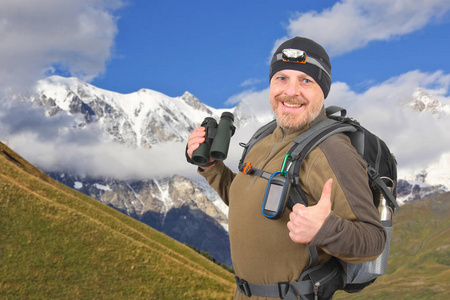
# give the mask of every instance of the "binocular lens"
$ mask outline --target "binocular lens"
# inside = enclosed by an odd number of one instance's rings
[[[200,165],[204,165],[208,163],[209,159],[209,152],[210,148],[208,143],[202,143],[197,150],[195,150],[192,156],[192,159],[195,164]]]
[[[234,118],[234,114],[227,112],[221,114],[221,118],[218,125],[215,119],[208,117],[204,120],[201,126],[205,127],[206,131],[205,142],[200,144],[199,148],[194,151],[191,160],[192,158],[193,163],[200,166],[207,166],[209,162],[210,157],[215,160],[225,160],[227,156],[230,141],[231,137],[234,133],[235,128],[233,124]]]

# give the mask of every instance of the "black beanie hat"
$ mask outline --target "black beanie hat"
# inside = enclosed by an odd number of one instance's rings
[[[295,37],[288,40],[281,44],[275,52],[271,61],[269,80],[270,81],[274,74],[279,71],[285,69],[289,69],[301,71],[314,78],[314,80],[318,83],[322,90],[325,98],[328,96],[331,84],[331,66],[328,54],[326,52],[322,46],[315,42],[309,39],[300,37]],[[306,63],[302,63],[286,61],[282,60],[282,51],[285,49],[295,49],[305,51],[307,56]],[[309,57],[310,61],[307,61]]]

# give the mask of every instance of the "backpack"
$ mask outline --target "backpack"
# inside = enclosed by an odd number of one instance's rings
[[[362,126],[355,120],[346,116],[346,110],[336,106],[326,107],[326,114],[328,118],[316,124],[295,138],[291,147],[288,151],[286,157],[290,155],[292,163],[287,169],[290,178],[295,179],[289,193],[289,199],[287,205],[290,210],[297,203],[301,203],[306,206],[308,202],[299,182],[299,176],[300,168],[305,158],[311,150],[327,138],[337,133],[344,133],[349,137],[354,148],[367,164],[367,170],[369,181],[369,185],[372,191],[374,205],[379,208],[388,209],[392,214],[395,209],[399,209],[396,199],[397,163],[394,156],[390,151],[385,142]],[[320,299],[329,299],[336,290],[343,290],[350,293],[359,292],[364,288],[374,282],[376,278],[386,273],[388,255],[392,228],[392,218],[387,216],[386,220],[380,219],[387,232],[387,239],[385,248],[381,255],[374,261],[358,264],[345,263],[334,257],[325,264],[314,266],[317,262],[318,256],[316,247],[307,245],[310,253],[310,260],[308,268],[301,275],[298,282],[291,284],[298,293],[307,299],[313,299],[313,294]],[[259,129],[252,137],[247,144],[239,143],[245,148],[239,163],[239,170],[246,174],[262,177],[269,180],[271,174],[261,170],[253,168],[249,163],[245,163],[245,157],[250,150],[258,141],[272,133],[277,126],[275,119]],[[261,286],[247,283],[246,290],[261,290]],[[312,286],[301,291],[300,285],[304,285],[305,281],[309,281]],[[287,287],[285,293],[289,293],[289,287]],[[236,280],[240,289],[238,278]],[[335,114],[340,112],[340,116]]]

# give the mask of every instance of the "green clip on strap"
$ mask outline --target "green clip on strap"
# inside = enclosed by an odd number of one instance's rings
[[[291,154],[286,154],[286,155],[283,162],[280,173],[281,173],[282,176],[286,176],[287,174],[288,173],[284,171],[287,169],[286,166],[287,159],[290,158],[290,163],[292,163],[293,162]],[[288,167],[289,168],[290,164]]]

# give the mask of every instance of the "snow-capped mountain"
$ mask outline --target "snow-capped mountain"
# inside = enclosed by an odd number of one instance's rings
[[[399,197],[399,202],[402,203],[412,200],[419,199],[435,193],[444,192],[450,190],[450,151],[443,153],[435,162],[423,168],[412,170],[401,170],[400,175],[409,184],[404,184],[401,190],[400,195],[410,189],[410,193]],[[437,120],[445,118],[447,121],[450,116],[450,105],[442,103],[433,97],[426,91],[420,88],[416,90],[413,96],[413,100],[406,105],[413,110],[422,113],[429,113]],[[435,140],[435,147],[439,147],[439,140]],[[433,130],[431,126],[429,130]]]
[[[446,116],[450,116],[450,105],[447,105],[440,102],[427,93],[425,90],[419,88],[414,94],[414,100],[409,103],[409,106],[414,110],[422,112],[422,111],[426,111],[431,113],[437,117]]]
[[[52,76],[38,82],[35,93],[31,98],[34,104],[46,107],[48,116],[53,116],[63,111],[69,114],[83,114],[86,123],[97,122],[100,126],[113,140],[127,145],[131,147],[144,148],[150,148],[161,143],[170,141],[175,142],[184,142],[195,127],[199,126],[205,117],[212,117],[218,120],[224,111],[233,112],[235,117],[234,125],[238,127],[254,122],[259,126],[273,119],[272,113],[256,114],[253,108],[243,103],[229,109],[216,109],[203,104],[200,100],[187,91],[181,97],[171,97],[150,89],[142,89],[136,92],[128,94],[122,94],[105,90],[95,87],[76,78],[65,78],[57,76]],[[83,122],[77,126],[84,126]]]
[[[39,82],[36,88],[36,93],[30,98],[35,105],[44,107],[49,117],[65,114],[84,117],[71,129],[64,130],[82,130],[94,122],[101,129],[106,139],[133,148],[154,150],[166,143],[185,143],[190,132],[202,122],[206,116],[218,119],[224,110],[211,108],[203,104],[194,96],[188,92],[179,97],[173,98],[149,89],[142,89],[132,94],[120,94],[100,89],[74,78],[65,78],[53,76]],[[166,178],[151,178],[127,180],[93,176],[89,174],[73,174],[61,171],[47,172],[55,179],[159,230],[180,241],[185,242],[209,253],[217,260],[231,266],[227,225],[227,210],[225,205],[209,186],[176,174]],[[165,167],[164,161],[160,161],[148,168],[161,169]],[[192,174],[197,169],[192,165]]]
[[[397,201],[400,206],[407,202],[411,201],[418,200],[438,194],[440,194],[448,191],[448,188],[440,184],[436,185],[432,185],[424,183],[420,178],[416,181],[408,181],[399,179],[397,185]]]
[[[220,116],[220,110],[213,109],[206,106],[191,94],[187,92],[180,97],[172,98],[153,90],[143,89],[131,94],[121,94],[99,89],[76,78],[62,78],[55,75],[44,80],[39,81],[36,90],[37,94],[34,102],[46,107],[49,117],[63,111],[72,114],[83,114],[87,123],[98,122],[102,129],[114,140],[132,147],[149,148],[162,142],[173,141],[185,141],[188,133],[201,123],[205,115],[210,115],[216,117]]]

